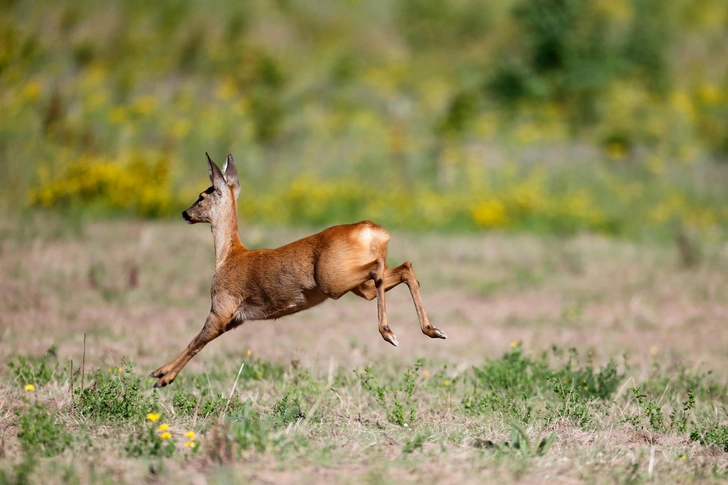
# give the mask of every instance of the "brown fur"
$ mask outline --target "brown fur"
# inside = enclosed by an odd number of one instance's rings
[[[369,221],[330,227],[321,232],[275,249],[249,250],[241,243],[238,233],[236,200],[240,189],[234,161],[229,154],[222,172],[207,156],[212,186],[182,215],[188,223],[207,222],[211,224],[215,248],[216,267],[211,290],[211,310],[201,331],[177,357],[151,374],[158,379],[154,387],[162,387],[171,383],[188,361],[213,339],[248,320],[275,319],[311,308],[329,298],[338,299],[349,291],[369,301],[377,297],[379,330],[385,340],[396,346],[399,342],[387,323],[384,293],[402,282],[409,287],[422,331],[431,338],[447,338],[444,333],[429,323],[419,295],[419,286],[410,262],[406,262],[393,270],[386,267],[387,247],[390,235],[384,228]]]

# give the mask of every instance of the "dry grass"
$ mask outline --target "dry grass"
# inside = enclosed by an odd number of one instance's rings
[[[697,479],[718,480],[711,471],[726,472],[726,455],[721,449],[692,442],[686,434],[625,422],[638,408],[627,397],[631,388],[654,375],[656,363],[668,381],[675,379],[680,366],[698,371],[715,370],[711,378],[725,387],[728,334],[728,245],[704,242],[697,265],[683,269],[677,247],[620,242],[588,236],[563,239],[493,234],[469,235],[395,234],[390,244],[390,265],[411,259],[422,286],[424,302],[432,321],[449,335],[447,341],[431,340],[421,335],[407,290],[400,287],[388,293],[388,312],[401,346],[395,349],[381,339],[376,328],[376,305],[351,296],[275,322],[250,322],[212,343],[187,366],[174,386],[159,391],[160,405],[170,415],[175,413],[171,395],[202,375],[212,391],[228,393],[248,349],[258,361],[281,365],[283,378],[240,382],[235,401],[249,400],[264,413],[293,385],[310,386],[303,408],[324,418],[299,420],[273,432],[282,441],[271,451],[225,450],[212,422],[179,413],[170,423],[179,435],[188,427],[205,427],[200,454],[158,462],[127,458],[119,452],[124,427],[114,422],[91,424],[72,409],[69,379],[53,381],[29,395],[5,365],[0,368],[0,458],[6,468],[20,461],[16,413],[34,399],[51,407],[67,429],[87,433],[94,445],[88,452],[75,449],[37,463],[30,481],[47,484],[50,477],[68,476],[67,483],[138,483],[145,481],[200,483],[510,483],[517,482],[601,483],[678,482]],[[69,231],[67,222],[42,218],[23,225],[8,220],[0,225],[0,362],[10,362],[18,356],[40,355],[55,344],[61,364],[79,369],[86,334],[86,384],[93,369],[122,365],[123,358],[133,361],[139,373],[148,373],[178,353],[200,329],[209,308],[209,284],[213,269],[212,239],[206,226],[187,227],[180,222],[98,222]],[[578,426],[566,417],[529,423],[526,430],[533,440],[555,430],[558,437],[545,457],[528,457],[472,447],[479,440],[508,440],[509,419],[463,413],[461,402],[471,367],[502,356],[518,341],[533,356],[555,345],[592,354],[597,365],[627,353],[630,368],[616,395],[587,427]],[[415,405],[418,417],[410,430],[391,424],[351,371],[369,365],[392,378],[419,358],[425,359],[425,370],[454,384],[436,385],[420,375]],[[242,241],[252,247],[273,247],[303,235],[304,231],[255,227],[241,229]],[[704,415],[712,408],[717,422],[726,423],[725,401],[701,402]],[[402,450],[419,433],[425,438],[411,454]],[[674,405],[665,398],[666,415]]]

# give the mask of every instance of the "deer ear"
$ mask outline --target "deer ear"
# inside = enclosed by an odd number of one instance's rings
[[[240,192],[240,186],[239,179],[236,167],[233,158],[231,154],[229,154],[223,166],[222,170],[226,180],[228,186],[233,189],[234,195],[237,200]]]
[[[218,189],[224,185],[225,181],[224,177],[222,173],[216,164],[211,160],[210,156],[206,153],[208,164],[210,180],[215,188]]]

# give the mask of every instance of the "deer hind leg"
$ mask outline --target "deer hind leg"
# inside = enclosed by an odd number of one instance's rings
[[[377,301],[378,321],[379,331],[384,340],[398,347],[398,339],[389,326],[387,319],[386,310],[385,293],[384,278],[386,267],[384,259],[380,258],[375,263],[376,265],[371,274],[373,282],[375,286]]]
[[[178,374],[187,363],[208,343],[224,333],[226,331],[240,324],[235,318],[226,320],[221,319],[211,312],[208,316],[206,321],[202,329],[199,333],[177,357],[149,375],[159,379],[154,385],[155,388],[164,387],[172,383]]]
[[[419,284],[416,279],[412,266],[410,262],[406,262],[401,265],[393,269],[386,268],[384,273],[383,284],[382,284],[384,293],[397,285],[404,283],[408,286],[414,303],[422,332],[426,335],[432,338],[447,338],[446,334],[429,323],[421,298],[419,291]],[[351,291],[364,299],[371,300],[379,295],[378,290],[373,280],[369,280]]]

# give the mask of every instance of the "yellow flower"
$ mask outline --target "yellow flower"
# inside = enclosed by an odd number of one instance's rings
[[[191,441],[187,441],[185,444],[185,446],[191,448],[195,448],[196,444],[195,442]]]
[[[123,372],[123,367],[119,367],[118,370],[120,373]]]
[[[585,391],[588,390],[588,386],[584,386],[583,388]]]
[[[252,354],[252,350],[249,349],[247,352],[247,356],[251,356]]]
[[[686,455],[682,455],[681,459],[682,461],[686,461],[687,458]]]
[[[160,435],[160,439],[163,440],[168,439],[172,437],[171,433],[167,432],[165,432]]]
[[[152,422],[156,422],[160,417],[161,415],[158,413],[151,413],[147,414],[147,419]]]
[[[110,373],[114,371],[113,370],[112,368],[108,368],[108,372]]]
[[[656,346],[652,346],[650,349],[650,354],[653,356],[657,356],[659,352],[659,348]]]
[[[27,384],[24,388],[25,391],[34,391],[35,389],[34,385],[32,384]]]
[[[443,385],[447,387],[448,385],[449,387],[451,383],[450,380],[445,380],[444,382],[443,380]]]
[[[517,342],[514,341],[510,343],[510,347],[512,348],[516,348],[518,346]]]
[[[166,424],[162,424],[158,427],[158,431],[162,432],[167,430],[169,429],[169,425],[165,423]]]
[[[428,370],[424,370],[426,371],[423,371],[423,375],[426,379],[427,378],[430,376],[430,372]]]
[[[23,88],[21,92],[21,97],[27,100],[32,101],[38,97],[42,90],[42,85],[37,81],[31,81],[26,84]]]
[[[480,226],[495,228],[505,226],[508,222],[508,216],[505,205],[499,199],[492,198],[474,206],[471,210],[471,214],[476,224]]]
[[[196,435],[195,435],[194,431],[189,431],[184,435],[190,440],[194,440]]]

